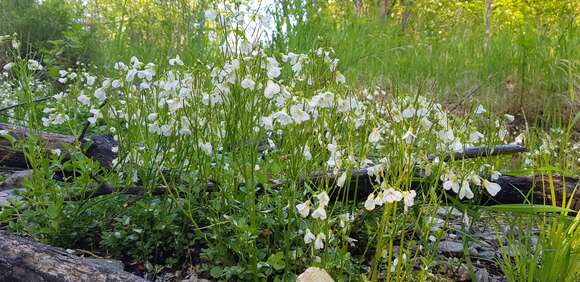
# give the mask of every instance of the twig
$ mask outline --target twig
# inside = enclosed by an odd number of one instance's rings
[[[490,147],[468,147],[464,149],[462,153],[448,153],[443,156],[443,161],[459,160],[466,159],[476,158],[481,157],[496,156],[501,155],[518,153],[527,152],[527,148],[520,145],[512,144],[506,145],[501,145]],[[427,158],[431,161],[440,156],[439,154],[430,154]]]
[[[0,113],[13,109],[19,107],[24,106],[31,103],[37,103],[41,102],[54,98],[54,96],[47,96],[31,101],[33,102],[25,102],[9,106],[2,108],[0,108]]]
[[[82,141],[86,135],[90,126],[90,122],[88,121],[86,121],[84,125],[83,129],[78,139],[76,140],[80,140]],[[99,109],[99,110],[103,108],[106,105],[107,101],[108,100],[105,100],[100,104]]]

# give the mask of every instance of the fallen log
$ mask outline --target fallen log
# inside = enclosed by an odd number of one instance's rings
[[[481,200],[486,203],[521,203],[527,200],[532,200],[537,203],[551,198],[551,193],[546,193],[542,187],[548,187],[537,184],[546,182],[538,176],[530,177],[501,176],[496,182],[503,188],[495,197],[485,197]],[[442,154],[429,154],[428,159],[432,161],[438,158],[443,161],[450,161],[519,153],[527,151],[524,146],[513,144],[482,147],[468,147],[461,152]],[[99,186],[94,191],[88,191],[81,195],[70,196],[65,199],[71,201],[90,198],[111,194],[115,192],[132,195],[142,196],[148,193],[152,195],[161,195],[167,193],[168,187],[157,187],[153,189],[147,189],[138,186],[132,187],[115,187],[103,182],[99,182]],[[104,168],[111,168],[115,155],[113,151],[114,139],[104,136],[95,136],[88,140],[81,140],[83,144],[89,143],[85,155],[99,162]],[[347,193],[350,199],[363,199],[374,190],[373,186],[377,184],[368,176],[367,169],[354,169],[351,173],[351,182]],[[23,153],[13,148],[7,140],[0,138],[0,166],[7,166],[23,168],[29,167]],[[39,134],[46,143],[46,149],[63,149],[67,145],[73,145],[76,139],[71,136],[44,132]],[[567,196],[572,193],[578,181],[572,178],[555,177],[556,183],[556,201],[560,204],[565,187]],[[324,182],[335,185],[340,174],[328,173],[315,173],[304,177],[300,181],[301,185],[307,182],[319,185]],[[22,139],[28,137],[28,129],[0,123],[0,130],[7,130],[16,139]],[[576,210],[580,209],[580,196],[574,195],[572,207]],[[271,187],[283,186],[287,181],[272,180],[267,184]],[[345,194],[343,189],[334,189],[330,196],[337,197]],[[208,183],[209,190],[215,190],[217,183]],[[413,182],[413,186],[420,186],[421,180]],[[580,193],[580,189],[576,189],[576,193]],[[265,185],[257,184],[258,188]]]
[[[552,198],[548,175],[540,176],[509,176],[499,176],[497,180],[487,179],[501,185],[501,189],[494,197],[484,192],[479,204],[483,205],[506,204],[519,204],[527,202],[538,204],[552,204]],[[356,199],[360,201],[364,201],[370,193],[374,192],[376,186],[380,184],[375,177],[369,176],[367,169],[355,169],[352,172],[349,184],[344,188],[331,190],[331,198],[338,198],[346,196],[350,199]],[[571,200],[570,208],[580,212],[580,182],[576,178],[553,175],[552,180],[555,192],[555,202],[560,207],[566,194],[566,204]],[[329,174],[317,173],[308,177],[307,180],[315,184],[327,183],[335,187],[340,174],[328,173]],[[453,192],[443,190],[441,182],[425,184],[424,181],[425,176],[418,172],[411,184],[411,189],[421,189],[426,186],[437,185],[441,191],[449,194],[453,196]],[[345,194],[344,189],[348,189]],[[485,190],[482,186],[480,189]]]
[[[73,136],[44,132],[35,133],[42,141],[47,152],[51,150],[58,149],[66,153],[65,147],[73,146],[78,142],[82,149],[85,147],[84,154],[88,157],[100,163],[102,167],[111,169],[115,155],[113,148],[117,144],[110,136],[96,136],[86,139],[84,138],[79,141]],[[26,159],[25,155],[22,151],[14,147],[8,139],[4,138],[0,134],[0,166],[19,168],[29,168],[29,164]],[[32,135],[29,130],[25,128],[8,124],[0,123],[0,132],[7,132],[10,136],[16,140],[23,140],[28,138]]]
[[[0,230],[0,281],[20,281],[24,282],[33,281],[118,281],[130,281],[141,282],[146,280],[131,273],[90,260],[70,254],[62,249],[42,244],[29,239],[20,237]]]
[[[548,176],[501,176],[495,180],[487,179],[500,185],[502,189],[493,197],[485,193],[479,200],[479,204],[483,205],[504,204],[518,204],[528,202],[539,204],[552,204],[552,196]],[[341,188],[336,186],[337,180],[340,175],[316,173],[300,180],[300,185],[307,183],[318,185],[326,183],[332,187],[330,194],[331,199],[342,199],[353,200],[364,201],[368,195],[375,190],[375,186],[380,184],[374,177],[370,177],[365,169],[353,170],[349,184]],[[115,188],[108,184],[102,182],[96,190],[88,191],[84,194],[66,198],[67,201],[86,199],[117,193],[141,197],[146,194],[157,196],[167,194],[171,188],[176,195],[186,194],[179,186],[173,188],[162,186],[149,189],[137,186],[133,187],[119,187]],[[567,201],[571,201],[570,208],[580,212],[580,182],[575,178],[559,176],[551,176],[555,192],[555,203],[560,207],[566,194]],[[410,186],[414,189],[422,189],[425,185],[421,175],[417,175]],[[275,189],[289,183],[270,180],[267,186]],[[210,181],[207,185],[208,191],[216,191],[218,184]],[[258,189],[257,193],[265,193],[264,184],[257,184]],[[441,183],[437,182],[438,186],[442,193]],[[444,192],[453,196],[453,192]]]

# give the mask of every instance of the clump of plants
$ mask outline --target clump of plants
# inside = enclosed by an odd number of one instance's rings
[[[208,10],[207,26],[216,27],[215,54],[210,63],[186,64],[177,54],[163,63],[143,62],[137,57],[115,63],[111,69],[95,73],[86,69],[60,69],[56,81],[46,82],[45,92],[33,91],[30,83],[45,72],[42,63],[16,56],[4,68],[1,84],[14,101],[30,105],[13,111],[11,121],[24,125],[32,132],[31,139],[11,141],[26,152],[33,174],[23,187],[22,200],[2,209],[0,219],[14,230],[54,244],[86,247],[121,258],[149,273],[178,269],[188,263],[197,263],[209,277],[226,280],[291,280],[308,266],[318,266],[329,271],[336,279],[401,280],[428,278],[441,234],[428,236],[434,221],[426,220],[443,203],[457,206],[464,214],[475,212],[482,199],[495,197],[502,188],[495,180],[510,169],[510,158],[449,159],[471,147],[522,142],[507,130],[515,118],[510,115],[496,115],[480,104],[471,105],[466,115],[452,114],[428,93],[417,94],[389,92],[373,87],[362,89],[350,87],[332,48],[318,48],[302,53],[268,51],[228,23],[236,14],[220,14],[224,21]],[[112,165],[109,169],[84,156],[81,142],[86,133],[109,136],[114,141]],[[59,132],[78,137],[78,143],[65,149],[46,151],[34,134],[43,131]],[[92,198],[90,192],[105,184],[116,189],[107,195]],[[578,234],[572,225],[570,243],[577,242]],[[133,197],[124,194],[137,187],[141,193]],[[361,177],[369,181],[365,187],[358,185]],[[10,138],[10,132],[0,132],[1,138]],[[356,197],[365,188],[365,198]],[[51,99],[36,101],[46,94]]]

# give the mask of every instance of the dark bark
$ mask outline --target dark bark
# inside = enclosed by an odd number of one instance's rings
[[[551,199],[551,192],[544,193],[541,187],[550,187],[546,183],[546,179],[538,176],[528,177],[502,176],[496,181],[503,189],[494,197],[484,197],[482,200],[484,204],[500,203],[521,203],[526,200],[532,200],[537,203],[543,203],[545,199]],[[527,151],[523,146],[510,144],[488,147],[469,147],[460,153],[449,153],[444,155],[432,154],[427,157],[430,161],[438,157],[443,161],[449,161],[509,154],[514,154]],[[157,187],[153,189],[147,189],[138,186],[130,187],[114,187],[97,178],[99,185],[95,190],[89,191],[81,195],[71,195],[65,199],[71,201],[90,198],[116,193],[142,196],[146,194],[157,195],[162,195],[168,192],[167,187]],[[351,181],[348,189],[333,189],[332,198],[345,197],[355,199],[364,200],[374,188],[373,178],[369,177],[366,169],[356,169],[351,172]],[[113,139],[105,136],[94,136],[91,140],[83,141],[88,148],[84,151],[87,156],[101,163],[104,168],[112,168],[112,162],[115,156],[111,148],[116,145]],[[7,166],[23,168],[28,166],[23,153],[15,148],[6,140],[0,138],[0,166]],[[75,144],[76,139],[71,136],[43,132],[38,134],[44,141],[47,150],[54,149],[60,149],[64,151],[65,146]],[[561,203],[565,187],[568,198],[579,181],[575,179],[555,176],[554,180],[556,191],[556,202]],[[331,173],[316,173],[303,177],[299,186],[306,182],[318,185],[328,182],[330,186],[335,186],[339,175]],[[23,139],[28,137],[28,131],[22,128],[0,123],[0,130],[8,130],[15,139]],[[576,210],[580,209],[580,191],[576,191],[572,206]],[[423,176],[418,173],[414,176],[418,178],[413,182],[413,188],[421,188]],[[281,181],[271,180],[267,186],[276,187],[287,184],[287,181]],[[215,191],[218,183],[208,183],[208,191]],[[258,188],[263,188],[263,184],[257,184]],[[263,193],[265,189],[259,189],[258,193]]]
[[[67,152],[65,148],[77,144],[84,149],[84,154],[88,157],[100,163],[103,168],[111,168],[113,160],[115,159],[115,154],[111,149],[117,144],[110,136],[94,136],[88,139],[83,139],[78,142],[75,137],[66,135],[44,132],[33,133],[41,139],[47,152],[53,149],[59,149],[63,152]],[[5,166],[19,168],[29,168],[29,164],[26,159],[25,155],[21,150],[16,148],[6,139],[0,138],[0,166]],[[17,140],[23,140],[29,138],[31,135],[28,129],[8,124],[0,123],[0,130],[7,130],[11,136]]]
[[[35,281],[134,281],[146,281],[145,279],[127,272],[90,260],[70,254],[62,249],[42,244],[26,238],[19,237],[4,231],[0,231],[0,281],[20,281],[24,282]]]

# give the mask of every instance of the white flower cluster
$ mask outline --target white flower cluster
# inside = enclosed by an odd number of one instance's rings
[[[416,196],[416,192],[414,190],[404,191],[398,191],[391,187],[388,188],[383,190],[376,193],[370,193],[367,198],[364,204],[365,209],[370,211],[374,210],[376,206],[381,206],[385,203],[392,203],[399,202],[403,199],[405,211],[414,204],[414,200]]]
[[[460,199],[472,199],[474,195],[470,185],[471,184],[478,186],[483,186],[491,196],[495,196],[501,189],[500,185],[483,178],[476,174],[472,173],[460,179],[452,170],[447,173],[440,176],[441,180],[444,181],[443,186],[444,190],[450,190],[458,194]],[[492,174],[491,179],[495,180],[499,179],[500,173],[495,170]]]

